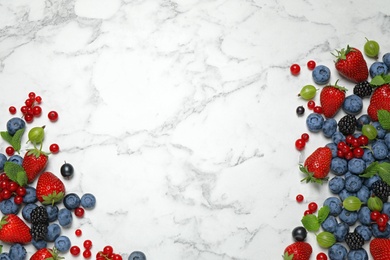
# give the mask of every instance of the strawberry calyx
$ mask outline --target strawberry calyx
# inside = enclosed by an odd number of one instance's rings
[[[0,221],[0,230],[7,224],[9,223],[7,219],[8,219],[8,215],[6,215],[2,217]]]
[[[286,251],[282,257],[283,257],[283,260],[293,260],[294,254],[290,254],[287,252]]]
[[[344,87],[337,84],[339,80],[337,80],[334,85],[329,85],[329,86],[340,90],[344,92],[348,91],[348,89]]]
[[[32,149],[28,149],[27,151],[27,155],[32,155],[36,157],[36,158],[40,158],[38,157],[43,154],[43,155],[48,156],[50,153],[43,152],[41,149],[34,148]]]
[[[348,44],[347,47],[348,48],[342,48],[340,51],[336,49],[336,54],[332,53],[331,54],[337,58],[336,63],[341,60],[346,60],[346,56],[351,52],[357,51],[352,47],[351,48]]]
[[[45,259],[47,260],[56,260],[65,259],[65,258],[59,255],[59,252],[57,248],[56,250],[55,246],[53,249],[49,249],[48,247],[47,251],[53,256]]]
[[[57,193],[57,191],[53,191],[51,194],[42,196],[42,200],[41,203],[45,205],[54,205],[54,204],[59,202],[63,200],[65,193],[61,191],[62,192]]]
[[[310,172],[307,167],[306,167],[301,164],[299,166],[300,171],[306,175],[307,176],[300,181],[303,182],[309,183],[311,182],[319,184],[323,184],[323,182],[328,180],[328,177],[320,178],[318,178],[314,177],[314,173]]]

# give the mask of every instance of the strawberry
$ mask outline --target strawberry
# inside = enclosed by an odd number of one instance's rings
[[[32,237],[30,233],[30,229],[25,223],[25,222],[16,215],[12,214],[8,214],[8,215],[3,216],[0,222],[0,240],[7,243],[15,243],[26,244],[32,241]]]
[[[48,160],[48,155],[40,150],[39,150],[35,148],[34,149],[28,150],[25,155],[23,161],[22,165],[27,175],[28,183],[32,183],[36,178],[46,167]]]
[[[386,260],[390,259],[390,239],[384,238],[374,238],[374,239],[370,241],[370,252],[373,257],[374,260]]]
[[[334,85],[328,85],[322,88],[320,95],[320,101],[323,112],[323,115],[327,118],[333,118],[337,113],[340,109],[345,99],[345,92],[347,89],[343,87],[337,85],[337,81]]]
[[[300,165],[300,169],[303,173],[307,175],[302,181],[319,183],[322,184],[324,180],[328,180],[327,176],[330,170],[331,163],[332,157],[332,153],[330,148],[325,146],[326,147],[320,147],[316,149],[313,153],[306,158],[304,165]]]
[[[312,248],[310,244],[305,242],[295,242],[285,248],[283,258],[285,260],[309,260],[312,253]]]
[[[382,109],[386,110],[390,112],[390,84],[386,83],[375,89],[371,97],[369,105],[367,111],[368,114],[373,121],[378,121],[378,117],[377,112]]]
[[[63,199],[65,192],[65,187],[63,183],[57,176],[50,172],[43,172],[38,178],[37,184],[36,187],[36,194],[39,201],[43,204],[47,205],[51,204],[52,205],[55,203],[59,202]]]
[[[37,251],[31,256],[30,260],[46,260],[44,259],[52,260],[65,259],[62,257],[58,256],[58,252],[55,248],[53,249],[46,248],[42,248]]]
[[[367,64],[362,54],[359,50],[348,45],[346,49],[342,49],[341,51],[337,51],[337,55],[332,54],[338,59],[335,62],[336,70],[343,76],[353,82],[358,83],[362,82],[367,80],[368,76],[368,69]]]

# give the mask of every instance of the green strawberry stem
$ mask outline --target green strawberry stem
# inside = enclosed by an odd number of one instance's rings
[[[340,79],[338,79],[333,86],[333,87],[345,92],[349,90],[348,89],[344,87],[337,84],[339,80]]]
[[[306,167],[301,164],[300,163],[299,168],[303,174],[304,173],[307,176],[300,181],[308,183],[312,182],[315,183],[320,184],[322,185],[326,180],[327,182],[328,178],[329,177],[319,178],[314,177],[314,173],[310,172]]]
[[[294,254],[288,254],[288,252],[285,252],[283,256],[282,254],[283,260],[293,260]]]
[[[340,60],[344,60],[346,59],[346,55],[351,52],[356,50],[353,49],[353,48],[348,45],[347,44],[347,48],[345,50],[344,48],[340,50],[340,51],[336,49],[337,50],[335,50],[337,54],[331,53],[331,54],[337,58],[336,63]]]

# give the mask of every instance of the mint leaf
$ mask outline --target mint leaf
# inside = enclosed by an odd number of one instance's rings
[[[2,138],[9,143],[13,142],[12,141],[12,137],[7,131],[4,131],[0,132]]]
[[[381,162],[383,163],[378,163],[378,166],[376,168],[380,176],[383,172],[384,173],[390,172],[390,163],[386,162]]]
[[[390,75],[386,74],[382,75],[383,80],[384,78],[385,83],[390,83]]]
[[[10,179],[13,181],[18,182],[19,185],[23,186],[25,183],[23,185],[23,179],[22,175],[24,174],[26,179],[27,179],[27,175],[23,167],[15,163],[11,162],[5,162],[4,167],[4,171],[8,177]],[[20,183],[19,183],[20,180],[22,182]]]
[[[382,75],[378,75],[376,76],[371,80],[370,84],[376,86],[380,86],[386,83],[386,82]]]
[[[19,171],[16,175],[16,182],[21,186],[22,186],[26,185],[28,180],[26,172],[23,170],[24,171]]]
[[[303,217],[301,221],[301,222],[305,228],[309,231],[314,231],[314,232],[319,230],[320,226],[320,224],[318,218],[313,214],[308,214],[304,216]]]
[[[320,224],[324,222],[328,216],[330,212],[330,208],[327,206],[323,206],[318,212],[318,220]]]
[[[372,163],[365,169],[365,170],[363,174],[359,175],[360,177],[369,178],[375,175],[376,173],[377,175],[378,169],[376,168],[380,167],[377,165],[380,164],[376,161]]]
[[[386,110],[382,109],[377,111],[378,120],[383,129],[388,130],[390,130],[390,112]]]
[[[13,137],[12,138],[11,142],[10,143],[13,147],[15,150],[16,152],[17,150],[18,154],[21,148],[21,141],[23,134],[25,130],[25,128],[24,128],[17,130]]]

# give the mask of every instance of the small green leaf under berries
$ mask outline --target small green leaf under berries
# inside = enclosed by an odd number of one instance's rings
[[[368,166],[363,174],[359,176],[362,177],[369,178],[377,174],[380,176],[383,181],[390,185],[390,163],[386,162],[382,162],[380,163],[376,161],[375,161]]]
[[[377,174],[377,168],[378,162],[376,161],[374,162],[372,162],[365,170],[363,174],[359,175],[360,177],[369,178]]]
[[[23,186],[27,184],[27,177],[26,172],[25,172],[23,167],[15,163],[11,162],[5,162],[4,167],[4,171],[10,180],[17,182],[20,186]]]
[[[379,109],[377,113],[378,119],[378,120],[383,129],[388,130],[390,130],[390,112],[386,110],[382,109],[380,111]]]
[[[301,221],[301,222],[305,228],[309,231],[313,231],[314,232],[318,231],[320,227],[320,223],[317,217],[313,214],[308,214],[304,216],[303,217]]]
[[[324,206],[320,208],[318,212],[318,221],[320,224],[324,222],[328,216],[330,212],[330,208],[328,206]]]
[[[6,131],[4,131],[0,132],[1,137],[6,141],[13,147],[15,151],[19,152],[21,148],[21,140],[25,130],[25,128],[24,128],[17,130],[13,136],[11,135]]]

